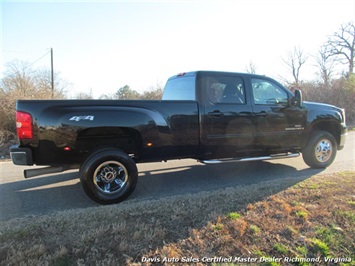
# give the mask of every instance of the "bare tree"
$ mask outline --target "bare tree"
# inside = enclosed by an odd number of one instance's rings
[[[300,72],[301,68],[306,62],[308,58],[308,57],[304,52],[302,49],[295,47],[293,51],[289,51],[286,58],[282,58],[283,61],[291,72],[294,80],[293,82],[287,82],[292,84],[296,87],[299,87],[301,82],[300,77]]]
[[[14,61],[6,65],[6,70],[3,78],[0,83],[0,134],[1,136],[0,141],[6,141],[6,139],[10,139],[15,137],[16,128],[15,125],[15,104],[17,99],[51,99],[52,95],[50,79],[50,72],[45,70],[36,70],[32,69],[30,64],[19,61]],[[65,82],[59,83],[62,81],[57,73],[56,75],[57,88],[54,92],[54,96],[57,98],[64,98],[63,90],[67,86]]]
[[[341,25],[340,30],[336,32],[331,36],[329,38],[327,42],[327,51],[329,54],[329,56],[334,56],[337,60],[339,62],[343,64],[348,64],[348,74],[352,74],[354,69],[354,60],[355,52],[354,54],[355,44],[355,26],[354,22],[349,22],[349,23]]]
[[[327,54],[327,48],[326,46],[322,46],[318,51],[318,53],[315,57],[316,62],[319,69],[319,75],[321,79],[323,84],[327,87],[331,86],[330,85],[331,77],[334,71],[335,63],[335,61],[333,57],[332,58],[328,52]]]
[[[40,69],[36,71],[35,76],[37,94],[39,99],[44,98],[48,98],[49,93],[51,98],[58,99],[64,98],[66,92],[71,85],[70,83],[60,77],[60,75],[58,72],[54,72],[54,90],[52,93],[51,78],[51,71],[48,69]]]
[[[25,98],[29,95],[31,95],[35,89],[34,84],[34,71],[30,68],[30,64],[22,62],[16,60],[6,65],[5,77],[2,80],[2,88],[4,93],[8,93],[15,92]]]
[[[246,69],[246,72],[252,74],[256,74],[256,67],[255,63],[251,60],[250,59],[249,65],[247,65],[245,69]]]
[[[80,92],[76,94],[75,99],[87,100],[94,99],[92,92],[92,89],[88,90],[90,91],[84,92]]]
[[[99,99],[104,100],[117,100],[119,96],[115,93],[110,93],[106,94],[103,94],[99,96]]]
[[[158,83],[154,86],[150,87],[148,91],[143,92],[140,97],[141,99],[146,100],[160,100],[162,99],[163,91],[163,87],[161,83],[157,82]]]
[[[4,92],[8,94],[16,94],[17,99],[48,99],[52,98],[51,84],[51,80],[50,71],[46,69],[32,69],[30,64],[20,61],[12,61],[6,65],[5,77],[3,78],[1,86]],[[67,88],[69,84],[60,78],[58,73],[55,73],[55,85],[54,98],[64,98],[64,90]]]

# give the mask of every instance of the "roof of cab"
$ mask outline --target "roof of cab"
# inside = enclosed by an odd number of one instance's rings
[[[170,79],[181,77],[190,76],[196,76],[196,75],[201,73],[210,74],[224,74],[228,75],[235,74],[246,76],[261,77],[266,77],[265,75],[261,75],[248,73],[237,72],[219,71],[200,70],[199,70],[197,71],[182,72],[169,78]]]

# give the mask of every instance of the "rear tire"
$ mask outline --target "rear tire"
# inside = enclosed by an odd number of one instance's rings
[[[303,148],[302,152],[303,158],[305,163],[312,168],[325,168],[331,165],[334,160],[336,156],[337,150],[337,143],[333,135],[326,131],[314,131],[311,135],[307,145]]]
[[[138,173],[135,162],[124,152],[117,149],[105,148],[96,151],[87,158],[80,169],[80,179],[85,193],[93,200],[101,204],[113,204],[121,202],[127,198],[133,191],[137,183]]]

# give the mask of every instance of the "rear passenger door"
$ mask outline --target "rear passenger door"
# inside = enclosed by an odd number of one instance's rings
[[[202,112],[201,137],[202,143],[206,150],[218,156],[224,157],[229,156],[236,156],[243,151],[253,149],[254,141],[255,125],[253,121],[252,105],[247,101],[245,82],[241,75],[233,74],[219,74],[206,74],[199,78],[199,89],[203,97],[204,111]]]

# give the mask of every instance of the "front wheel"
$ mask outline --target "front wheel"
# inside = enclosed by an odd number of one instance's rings
[[[127,154],[120,150],[114,149],[102,149],[95,152],[88,157],[83,164],[80,170],[80,179],[84,190],[89,197],[95,201],[102,204],[112,204],[121,202],[129,196],[133,191],[137,183],[138,175],[136,164]]]
[[[326,131],[315,131],[311,136],[306,147],[302,151],[303,158],[305,163],[309,166],[313,168],[325,168],[332,164],[336,156],[337,150],[337,143],[333,135]]]

